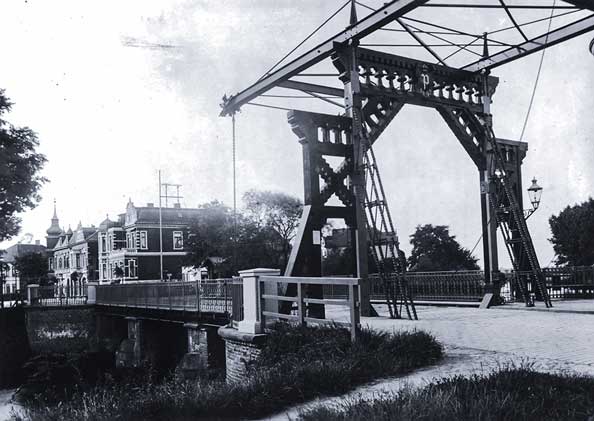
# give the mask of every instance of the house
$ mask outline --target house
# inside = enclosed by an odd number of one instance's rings
[[[20,242],[7,248],[0,258],[0,263],[5,263],[3,270],[4,282],[2,285],[2,294],[10,294],[23,289],[26,285],[22,285],[20,277],[14,266],[15,259],[31,253],[40,253],[45,256],[46,254],[46,247],[38,240],[33,243],[22,243]]]
[[[54,213],[50,227],[46,232],[46,239],[48,254],[48,261],[50,277],[72,295],[82,293],[84,286],[87,282],[97,280],[98,276],[97,269],[97,228],[93,226],[83,227],[80,221],[74,232],[70,227],[66,232],[60,227],[54,202]]]
[[[204,210],[193,208],[182,208],[178,203],[171,207],[159,208],[150,203],[143,207],[136,206],[130,199],[127,205],[125,214],[120,215],[116,221],[112,221],[108,218],[101,223],[98,234],[99,270],[99,279],[101,283],[114,282],[130,282],[152,280],[181,280],[184,261],[187,254],[186,244],[189,226],[197,220]],[[163,269],[161,274],[161,260]]]
[[[49,267],[53,269],[53,275],[57,283],[66,288],[72,295],[76,295],[82,292],[83,288],[86,283],[97,279],[97,227],[83,227],[80,222],[74,232],[69,228],[67,232],[62,231],[55,246],[52,250],[52,259]]]

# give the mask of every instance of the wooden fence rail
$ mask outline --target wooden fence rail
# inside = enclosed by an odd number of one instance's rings
[[[356,340],[360,326],[360,317],[359,308],[360,304],[359,287],[359,279],[351,278],[290,277],[267,276],[260,276],[259,281],[259,306],[260,322],[262,326],[266,326],[266,319],[271,318],[291,321],[303,326],[310,324],[340,325],[349,329],[351,333],[351,340]],[[344,322],[331,319],[323,319],[310,316],[308,308],[312,305],[322,305],[343,306],[349,308],[349,322]],[[307,296],[308,287],[313,285],[324,286],[342,286],[347,288],[346,299],[311,298]],[[293,308],[290,314],[267,310],[271,307],[268,303],[274,303],[277,308],[280,302],[290,302]],[[290,284],[296,285],[296,296],[290,296],[283,294],[280,290],[288,290]]]

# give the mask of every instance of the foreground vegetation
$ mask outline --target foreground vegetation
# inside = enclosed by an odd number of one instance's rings
[[[251,368],[251,379],[241,384],[229,385],[222,378],[196,381],[185,381],[173,376],[157,384],[146,382],[123,383],[111,381],[88,389],[72,392],[65,401],[49,403],[42,395],[30,400],[26,414],[13,419],[48,420],[183,420],[258,417],[273,413],[293,404],[303,402],[320,396],[342,394],[358,385],[379,377],[399,375],[438,361],[442,356],[442,347],[434,338],[424,332],[380,333],[363,329],[359,342],[352,344],[347,330],[330,328],[299,328],[279,325],[268,341],[259,360]]]
[[[460,376],[441,380],[421,389],[406,389],[401,392],[371,400],[348,401],[334,408],[316,408],[300,415],[302,421],[374,420],[454,420],[458,421],[473,420],[590,420],[594,413],[594,378],[585,376],[550,374],[535,372],[529,366],[519,368],[505,368],[490,375]]]

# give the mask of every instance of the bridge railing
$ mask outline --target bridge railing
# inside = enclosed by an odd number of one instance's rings
[[[353,278],[290,277],[270,276],[261,276],[258,280],[259,316],[261,326],[265,327],[268,319],[285,320],[304,326],[308,324],[337,325],[348,328],[351,333],[351,338],[355,341],[360,324],[359,308],[360,304],[359,287],[359,279]],[[322,287],[331,285],[345,287],[347,292],[346,299],[312,298],[308,297],[308,289],[313,286]],[[349,312],[347,321],[333,319],[312,317],[311,310],[315,305],[323,306],[325,311],[326,306],[340,306],[348,308]],[[289,303],[289,311],[281,313],[282,303]],[[292,290],[294,291],[294,295],[288,293]]]
[[[27,301],[29,306],[62,306],[83,305],[87,303],[87,285],[85,284],[80,288],[74,288],[62,285],[42,286],[34,284],[27,285]]]
[[[231,292],[232,308],[232,315],[231,319],[235,325],[244,319],[243,286],[243,280],[239,277],[235,277],[232,279],[230,291]]]
[[[101,305],[171,310],[196,312],[217,313],[230,313],[232,308],[231,299],[231,279],[218,279],[189,282],[146,282],[130,284],[108,285],[96,285],[96,304]]]
[[[545,268],[543,270],[548,291],[551,298],[594,298],[594,266],[579,266],[577,267],[565,267]]]

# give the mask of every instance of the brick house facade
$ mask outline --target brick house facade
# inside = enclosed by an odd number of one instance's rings
[[[117,222],[107,219],[100,225],[98,237],[99,267],[99,280],[103,283],[116,281],[123,282],[154,280],[161,280],[160,268],[161,242],[162,237],[163,280],[181,280],[183,263],[187,253],[186,242],[190,225],[198,219],[203,210],[192,208],[181,208],[178,204],[171,208],[161,208],[161,225],[159,215],[159,208],[150,203],[143,207],[137,207],[130,200],[126,208],[126,213],[119,215]]]

